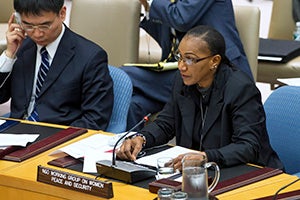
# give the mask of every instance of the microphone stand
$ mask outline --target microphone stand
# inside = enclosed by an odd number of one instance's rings
[[[273,200],[277,200],[278,198],[279,192],[280,192],[286,188],[290,186],[299,181],[300,181],[300,178],[297,179],[290,183],[282,187],[277,191],[273,197]]]
[[[112,154],[112,160],[101,160],[96,162],[96,164],[97,172],[100,174],[114,179],[123,181],[128,183],[132,183],[152,177],[154,177],[156,173],[156,170],[131,162],[123,161],[116,161],[116,149],[118,145],[119,142],[124,138],[132,131],[142,123],[148,121],[148,116],[149,118],[150,114],[148,114],[138,123],[128,131],[121,137],[118,139],[114,146]]]
[[[114,146],[112,156],[112,166],[116,166],[116,155],[115,157],[116,152],[116,148],[119,142],[124,138],[132,131],[136,128],[143,123],[148,121],[150,116],[152,115],[150,113],[148,114],[147,115],[143,117],[144,118],[129,130],[121,137],[118,139]]]

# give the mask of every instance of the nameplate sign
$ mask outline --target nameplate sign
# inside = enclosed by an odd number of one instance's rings
[[[38,168],[37,181],[64,188],[73,190],[100,197],[107,198],[112,198],[113,196],[113,192],[112,183],[110,182],[105,182],[90,178],[66,172],[53,169],[41,166],[38,166]]]

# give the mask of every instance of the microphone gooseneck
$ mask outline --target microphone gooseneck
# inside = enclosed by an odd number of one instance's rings
[[[277,191],[273,197],[273,200],[277,200],[279,193],[286,188],[290,186],[299,181],[300,181],[300,178],[297,179],[290,183],[282,187]]]
[[[147,114],[146,117],[145,115],[141,121],[140,121],[134,126],[129,130],[121,137],[118,139],[114,146],[112,156],[112,166],[116,166],[116,148],[119,142],[124,138],[132,131],[137,127],[143,123],[148,121],[150,116],[151,116],[151,113]]]

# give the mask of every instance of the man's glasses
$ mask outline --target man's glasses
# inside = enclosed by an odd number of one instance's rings
[[[35,25],[24,23],[21,24],[22,28],[26,31],[28,32],[32,32],[36,29],[37,29],[42,32],[45,32],[51,29],[54,22],[56,18],[54,18],[52,22],[45,24]]]
[[[178,53],[179,54],[175,54],[174,59],[175,57],[175,60],[179,62],[182,61],[188,66],[190,66],[199,62],[213,56],[213,55],[208,56],[203,58],[189,58],[183,57]]]
[[[36,28],[37,29],[42,32],[43,32],[47,31],[51,29],[52,25],[35,25],[23,24],[22,22],[22,27],[25,31],[29,32],[33,32]]]

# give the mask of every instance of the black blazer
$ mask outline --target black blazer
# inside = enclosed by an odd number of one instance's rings
[[[205,122],[202,132],[201,151],[205,151],[209,161],[215,161],[221,166],[231,166],[243,163],[252,163],[277,168],[283,169],[283,165],[270,145],[265,122],[266,121],[264,109],[261,100],[261,95],[254,82],[245,74],[241,71],[229,68],[227,65],[221,65],[215,77],[208,106],[207,116]],[[197,106],[193,100],[188,86],[184,85],[179,73],[176,76],[171,100],[165,106],[155,121],[147,126],[141,131],[146,137],[146,147],[163,144],[166,143],[176,135],[176,144],[188,148],[192,148],[193,134],[195,130],[197,120],[194,118]]]
[[[107,54],[102,48],[88,40],[76,34],[66,27],[64,34],[60,42],[41,91],[36,103],[40,121],[44,122],[88,128],[105,130],[109,122],[113,105],[113,83],[108,71],[107,62]],[[35,70],[36,52],[37,46],[30,38],[26,38],[23,42],[17,54],[17,59],[14,65],[9,79],[0,90],[0,102],[4,102],[11,98],[11,118],[22,118],[27,114],[27,110],[32,92]],[[0,74],[0,82],[2,83],[7,74]]]

